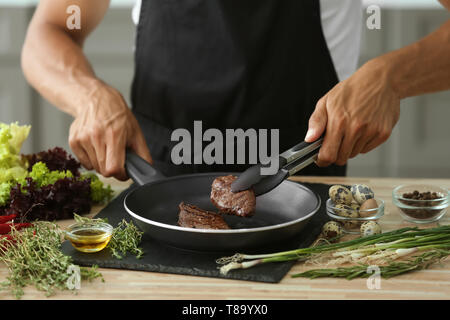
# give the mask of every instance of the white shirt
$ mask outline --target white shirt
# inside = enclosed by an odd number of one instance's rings
[[[358,62],[360,46],[360,40],[362,29],[362,13],[363,13],[361,0],[320,0],[321,12],[321,17],[323,33],[339,79],[341,81],[346,79],[356,70]]]
[[[345,80],[356,70],[359,56],[361,31],[362,27],[362,7],[361,0],[320,0],[322,29],[337,74],[340,81]],[[137,0],[132,11],[132,17],[135,24],[138,25],[141,4],[141,0]]]

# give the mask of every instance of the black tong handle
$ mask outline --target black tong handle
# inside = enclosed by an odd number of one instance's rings
[[[236,192],[249,189],[253,187],[257,195],[266,193],[279,185],[282,181],[315,161],[323,140],[323,136],[313,142],[302,142],[279,155],[279,171],[274,175],[269,176],[261,174],[261,169],[265,165],[260,164],[250,167],[239,176],[237,180],[232,183],[231,188],[233,192]]]
[[[139,156],[133,151],[131,149],[127,149],[126,151],[125,168],[127,175],[136,183],[141,186],[147,183],[160,180],[166,178],[163,174],[158,171],[149,163]]]
[[[311,153],[312,151],[317,150],[317,154],[319,148],[322,144],[323,140],[323,136],[320,137],[320,138],[313,142],[304,142],[304,141],[287,150],[281,154],[279,158],[285,159],[283,165],[280,163],[280,166],[281,167],[292,162],[301,157],[303,157]],[[280,159],[280,162],[283,160]]]

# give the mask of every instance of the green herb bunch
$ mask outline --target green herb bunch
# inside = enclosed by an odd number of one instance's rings
[[[68,290],[67,281],[73,275],[67,272],[70,266],[73,265],[72,258],[63,254],[60,250],[62,235],[61,229],[55,224],[51,222],[41,221],[35,221],[32,227],[18,231],[13,229],[11,232],[11,239],[4,238],[0,240],[0,261],[4,262],[9,270],[9,274],[6,281],[0,283],[1,289],[9,289],[13,295],[20,299],[24,293],[23,288],[29,285],[34,285],[37,289],[45,292],[47,296],[54,295],[55,289]],[[82,280],[87,280],[91,281],[96,278],[102,278],[102,276],[97,270],[97,265],[90,268],[86,267],[80,267],[80,275]]]
[[[113,231],[111,239],[107,247],[109,247],[112,255],[118,259],[122,259],[122,258],[128,251],[135,255],[139,259],[143,254],[143,250],[139,246],[142,238],[143,232],[138,229],[131,221],[122,220],[118,225]]]

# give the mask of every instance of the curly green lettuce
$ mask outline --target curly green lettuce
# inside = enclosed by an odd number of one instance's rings
[[[81,175],[82,179],[88,179],[88,177],[91,181],[90,185],[91,189],[91,198],[93,202],[97,203],[101,203],[109,201],[112,197],[113,195],[113,191],[109,185],[105,186],[104,184],[99,178],[96,174],[90,173],[85,173]]]
[[[17,166],[8,169],[0,168],[0,206],[6,205],[9,199],[10,193],[10,189],[20,181],[24,181],[28,173],[26,169]]]
[[[24,141],[25,141],[29,134],[31,126],[19,126],[17,122],[9,125],[0,122],[0,206],[5,205],[9,199],[9,194],[11,187],[17,183],[17,181],[23,181],[28,174],[24,163],[21,161],[20,150]]]
[[[45,186],[50,184],[54,184],[57,180],[65,178],[73,178],[72,172],[68,170],[66,171],[56,171],[58,170],[50,171],[48,168],[43,162],[38,162],[33,165],[31,172],[30,171],[29,175],[37,185],[39,187]]]
[[[90,179],[91,197],[92,202],[97,203],[102,203],[110,200],[113,196],[113,192],[110,186],[105,186],[98,176],[92,173],[85,173],[78,176],[78,168],[76,174],[68,170],[50,170],[45,162],[39,161],[33,164],[29,172],[27,157],[21,157],[20,152],[23,143],[29,135],[31,126],[19,126],[17,122],[9,125],[0,122],[0,207],[5,206],[10,199],[10,193],[11,189],[18,184],[25,185],[27,176],[31,178],[38,188],[54,184],[60,179],[69,178],[74,178],[79,181],[83,180]],[[61,148],[56,151],[61,154]]]
[[[19,126],[17,122],[9,125],[0,122],[0,168],[5,169],[14,167],[18,166],[23,167],[20,155],[20,150],[23,143],[28,136],[31,128],[31,126]]]
[[[12,183],[8,182],[4,182],[0,183],[0,206],[2,206],[6,205],[9,200],[11,187],[12,187]]]

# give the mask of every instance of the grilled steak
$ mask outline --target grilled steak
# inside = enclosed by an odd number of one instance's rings
[[[249,216],[253,214],[256,206],[256,199],[253,190],[246,190],[234,193],[231,190],[231,184],[237,177],[230,175],[216,178],[213,182],[210,198],[213,204],[218,208],[221,213],[231,214],[239,216]]]
[[[180,213],[179,211],[178,225],[182,227],[202,229],[230,229],[220,214],[204,210],[197,207],[193,205],[186,204],[183,202],[179,204]]]

